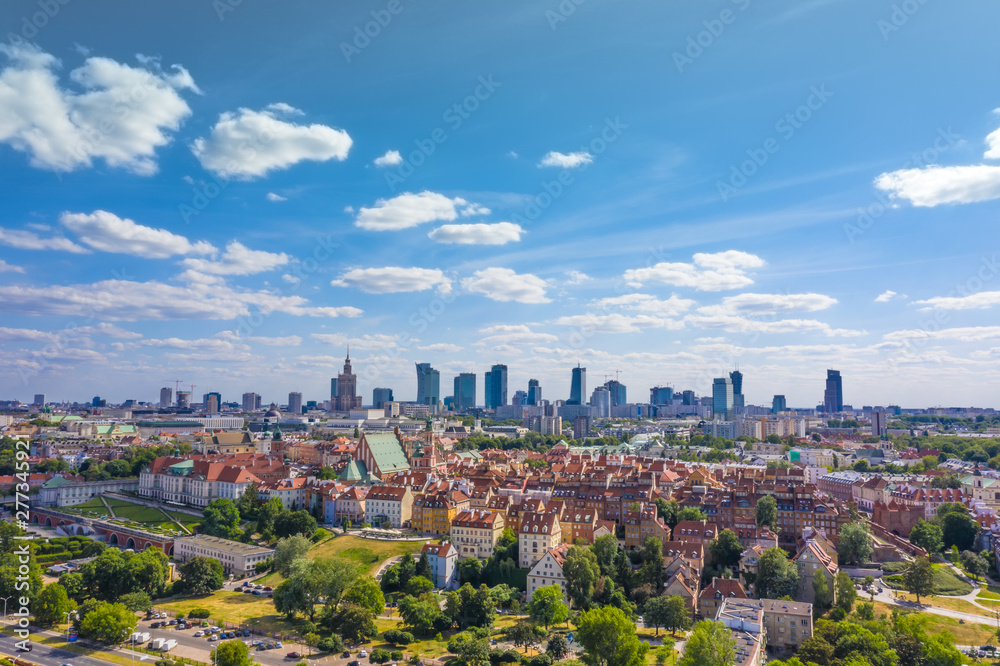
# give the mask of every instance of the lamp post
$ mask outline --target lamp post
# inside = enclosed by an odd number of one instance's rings
[[[3,622],[3,626],[6,627],[7,608],[7,604],[8,600],[12,599],[14,595],[3,598],[4,603]]]
[[[70,621],[70,617],[76,617],[78,612],[74,611],[63,612],[66,617],[67,627],[67,644],[69,641]]]

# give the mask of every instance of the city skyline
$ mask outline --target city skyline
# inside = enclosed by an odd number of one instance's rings
[[[0,98],[53,101],[0,106],[0,154],[6,214],[0,225],[0,399],[108,397],[154,401],[168,376],[229,397],[266,389],[269,403],[298,390],[306,400],[325,398],[350,343],[359,375],[351,392],[368,400],[376,387],[392,387],[400,400],[414,400],[413,363],[428,362],[446,378],[506,364],[511,393],[536,377],[551,399],[570,395],[569,365],[589,368],[591,390],[619,372],[634,398],[661,384],[711,395],[712,380],[740,367],[747,404],[767,405],[780,393],[791,407],[824,403],[823,372],[835,366],[849,379],[848,404],[989,405],[1000,392],[1000,267],[991,240],[1000,203],[1000,101],[993,84],[995,4],[921,5],[918,16],[887,31],[893,4],[818,1],[793,8],[733,4],[735,22],[694,50],[717,8],[589,3],[553,22],[553,3],[531,1],[517,8],[408,6],[364,49],[344,49],[371,18],[370,7],[289,2],[279,7],[244,5],[220,18],[210,4],[182,0],[123,9],[66,4],[40,28],[30,26],[37,3],[11,1],[0,64]]]

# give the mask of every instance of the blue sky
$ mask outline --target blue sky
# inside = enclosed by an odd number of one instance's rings
[[[244,390],[282,404],[293,389],[322,400],[350,342],[361,395],[389,385],[399,399],[415,398],[415,361],[439,367],[445,395],[455,373],[508,364],[511,393],[537,376],[548,399],[568,398],[571,366],[586,365],[591,388],[618,370],[632,400],[644,401],[655,384],[710,393],[711,378],[741,366],[748,403],[767,404],[779,392],[795,407],[821,403],[825,368],[841,369],[848,404],[994,405],[1000,382],[1000,265],[996,226],[1000,195],[1000,52],[994,38],[1000,7],[984,0],[963,3],[820,0],[795,4],[744,0],[693,4],[576,0],[493,4],[402,0],[348,3],[197,1],[125,3],[99,8],[68,0],[13,1],[0,9],[0,162],[4,203],[0,237],[0,397],[26,400],[39,391],[56,400],[153,400],[172,377],[235,401]]]

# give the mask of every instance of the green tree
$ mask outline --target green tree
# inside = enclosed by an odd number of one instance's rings
[[[756,522],[759,527],[768,527],[773,529],[777,523],[777,502],[773,495],[766,495],[757,501],[755,512]]]
[[[777,547],[773,547],[765,550],[758,562],[758,572],[755,583],[756,594],[758,598],[778,599],[784,596],[795,597],[798,587],[798,572],[795,566],[789,559],[785,551]]]
[[[854,522],[846,525],[839,531],[838,552],[841,564],[857,564],[870,561],[874,550],[871,536],[866,522]]]
[[[468,583],[472,585],[478,585],[482,577],[483,569],[482,561],[474,557],[468,557],[458,563],[458,578],[461,583]]]
[[[534,627],[528,622],[524,620],[520,620],[506,630],[506,637],[517,647],[525,649],[536,642]]]
[[[343,595],[342,602],[357,605],[370,610],[375,617],[383,612],[385,608],[385,600],[382,592],[378,584],[372,577],[359,577]]]
[[[228,498],[219,498],[210,502],[203,511],[203,519],[199,527],[199,533],[233,540],[239,533],[240,515],[236,505]]]
[[[614,559],[618,549],[618,540],[614,535],[608,534],[596,539],[593,545],[593,550],[597,560],[602,575],[608,576],[612,575],[614,568]],[[658,502],[663,502],[662,498],[658,498]]]
[[[257,514],[257,529],[261,536],[267,540],[273,539],[275,519],[284,511],[284,507],[279,497],[271,497],[259,507]]]
[[[678,631],[685,631],[691,627],[691,616],[687,603],[684,598],[678,595],[672,595],[667,600],[667,609],[665,628],[674,633]]]
[[[566,637],[562,634],[553,634],[546,643],[546,653],[551,657],[553,661],[561,661],[569,655],[570,651],[570,646]]]
[[[924,549],[931,554],[940,552],[944,546],[942,529],[939,525],[919,519],[912,529],[909,538],[912,544]]]
[[[933,568],[928,558],[918,558],[913,559],[903,572],[902,577],[904,587],[911,593],[916,595],[918,605],[920,602],[920,597],[930,595],[933,590]]]
[[[724,529],[718,534],[717,538],[712,540],[709,545],[709,553],[713,564],[720,569],[726,567],[734,567],[738,564],[743,551],[744,550],[734,532],[728,529]]]
[[[668,605],[669,598],[664,596],[655,596],[647,600],[643,608],[643,617],[645,625],[654,627],[655,633],[658,637],[659,627],[666,627],[670,619]]]
[[[406,593],[412,596],[419,597],[424,593],[431,592],[434,588],[433,582],[422,576],[416,575],[411,578],[406,587]]]
[[[570,548],[567,553],[563,567],[563,574],[566,579],[566,584],[568,596],[577,608],[584,608],[590,605],[595,585],[600,575],[600,568],[596,556],[590,547],[577,545]]]
[[[972,551],[963,551],[960,556],[960,560],[966,571],[978,581],[979,577],[984,575],[989,569],[990,565],[989,561],[985,560],[980,554]]]
[[[37,623],[42,626],[50,626],[64,620],[64,614],[74,609],[77,605],[69,596],[65,588],[58,583],[50,583],[44,587],[37,597],[32,607],[32,612]]]
[[[361,642],[378,634],[378,630],[374,620],[375,616],[369,609],[364,607],[345,603],[340,606],[336,614],[336,622],[345,640],[356,642]]]
[[[828,666],[833,657],[834,647],[821,637],[815,635],[804,640],[801,644],[796,654],[805,663],[814,663],[820,666]]]
[[[489,655],[489,646],[486,639],[477,639],[468,641],[463,644],[458,656],[459,661],[465,666],[487,666],[490,664]]]
[[[237,501],[236,506],[238,512],[241,519],[247,521],[256,520],[260,509],[261,503],[256,483],[251,483]]]
[[[324,590],[327,606],[336,607],[345,592],[361,575],[361,570],[357,565],[349,560],[341,558],[324,560],[323,571],[325,578]]]
[[[434,578],[428,555],[424,552],[417,563],[415,574],[430,580]]]
[[[846,572],[839,570],[835,578],[836,598],[836,606],[844,610],[845,614],[850,614],[852,610],[857,597],[857,592],[855,586]]]
[[[251,666],[252,662],[249,652],[249,648],[244,642],[236,640],[232,640],[219,643],[213,651],[213,662],[218,666]]]
[[[979,532],[979,524],[965,512],[964,508],[960,511],[952,511],[946,514],[941,518],[943,542],[946,548],[955,546],[960,550],[970,550],[974,545],[975,540]]]
[[[685,521],[701,521],[706,520],[707,516],[699,509],[694,507],[684,507],[679,510],[676,517],[678,522]]]
[[[826,576],[820,571],[814,573],[813,584],[814,596],[813,609],[814,617],[821,615],[831,608],[833,604],[834,594],[827,582]]]
[[[736,661],[735,641],[732,637],[730,629],[723,624],[708,620],[704,620],[696,623],[685,648],[684,654],[678,662],[677,666],[732,666]]]
[[[311,546],[311,542],[306,537],[296,534],[291,536],[281,539],[275,544],[275,553],[272,560],[274,569],[279,572],[282,576],[287,578],[291,573],[292,565],[295,560],[306,557]]]
[[[644,666],[646,653],[649,646],[637,638],[635,624],[620,609],[612,607],[602,607],[580,613],[576,635],[577,640],[586,652],[586,659],[591,666]]]
[[[107,644],[114,644],[122,641],[134,631],[138,621],[137,616],[123,605],[119,603],[97,602],[96,607],[85,615],[80,627],[81,636]]]
[[[564,594],[561,586],[554,584],[539,588],[533,594],[531,600],[527,606],[528,615],[533,621],[544,625],[547,630],[550,625],[563,623],[568,617],[568,607],[564,601]]]
[[[639,576],[644,583],[649,584],[652,588],[657,593],[663,588],[663,567],[662,542],[658,539],[654,537],[648,537],[645,541],[641,553],[641,557],[642,565],[639,572]]]
[[[296,534],[301,534],[307,537],[311,536],[316,532],[317,526],[316,519],[305,510],[299,510],[297,511],[284,511],[275,518],[274,525],[274,534],[280,538],[290,536]]]
[[[192,595],[204,595],[223,587],[225,580],[224,572],[222,564],[214,558],[199,556],[195,556],[183,564],[179,570],[180,578],[183,582],[185,591]]]
[[[59,584],[65,588],[69,597],[79,602],[82,598],[83,592],[83,576],[78,571],[62,573],[59,578]]]
[[[152,601],[147,593],[140,591],[122,595],[118,601],[126,606],[130,610],[134,612],[144,612],[152,609]]]

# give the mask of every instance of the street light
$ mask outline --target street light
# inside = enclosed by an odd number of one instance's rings
[[[4,603],[3,622],[3,626],[6,627],[7,608],[7,604],[8,600],[12,599],[14,595],[3,598]]]
[[[70,619],[71,616],[75,618],[77,616],[77,612],[75,610],[73,611],[63,612],[66,617],[67,627],[67,644],[69,641]]]

